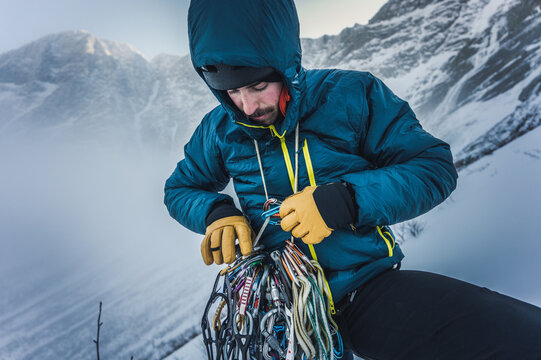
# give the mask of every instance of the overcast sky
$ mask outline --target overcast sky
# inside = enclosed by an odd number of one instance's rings
[[[116,0],[112,1],[100,0],[91,1],[85,0],[0,0],[0,53],[14,49],[48,34],[70,30],[86,30],[101,38],[128,43],[134,46],[148,58],[160,53],[183,55],[188,53],[186,16],[189,0]],[[346,27],[352,26],[356,23],[365,24],[387,0],[296,0],[301,26],[301,36],[314,38],[327,34],[335,34]]]

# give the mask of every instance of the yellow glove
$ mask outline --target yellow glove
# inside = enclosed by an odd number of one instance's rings
[[[206,230],[206,234],[201,244],[201,254],[206,265],[210,265],[214,262],[219,265],[225,262],[229,264],[235,260],[235,239],[239,238],[239,245],[243,255],[249,255],[252,251],[252,243],[253,231],[245,216],[229,216],[215,221],[208,226]]]
[[[313,193],[317,187],[315,186],[308,186],[302,192],[292,195],[285,199],[280,208],[281,226],[284,231],[290,231],[293,236],[297,238],[301,238],[304,243],[309,244],[317,244],[330,235],[333,230],[327,226],[318,209],[313,197]]]

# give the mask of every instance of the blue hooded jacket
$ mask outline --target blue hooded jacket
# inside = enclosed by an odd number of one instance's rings
[[[206,115],[185,147],[185,158],[180,161],[165,186],[165,203],[172,217],[191,230],[204,235],[206,227],[205,219],[216,203],[225,201],[234,204],[230,196],[221,193],[231,178],[243,212],[257,234],[263,223],[261,216],[266,198],[253,139],[257,140],[269,197],[282,200],[293,193],[291,181],[291,162],[295,155],[295,127],[299,124],[299,191],[312,183],[321,184],[344,181],[352,185],[358,210],[355,229],[338,229],[315,247],[318,260],[324,269],[335,301],[383,271],[400,262],[403,255],[398,245],[381,236],[378,227],[411,219],[428,211],[443,201],[455,189],[457,176],[448,144],[425,132],[407,103],[396,96],[378,79],[368,73],[338,70],[307,70],[302,67],[298,17],[292,0],[191,0],[188,18],[191,58],[197,72],[201,66],[223,63],[236,66],[273,67],[281,74],[291,96],[284,119],[269,127],[258,126],[247,119],[234,105],[225,92],[211,89],[221,104]],[[269,249],[280,247],[290,235],[277,226],[268,226],[260,241]],[[297,244],[308,254],[308,248],[299,240]]]

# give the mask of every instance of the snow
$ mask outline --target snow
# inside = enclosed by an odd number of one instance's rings
[[[501,50],[521,43],[517,34],[512,40],[505,36],[508,26],[507,11],[517,5],[519,1],[489,0],[480,0],[459,3],[450,1],[433,3],[405,14],[351,29],[338,36],[327,37],[326,41],[308,42],[310,52],[305,56],[310,64],[322,64],[326,66],[369,71],[382,78],[398,96],[408,101],[426,129],[430,132],[450,143],[457,153],[511,113],[520,105],[519,94],[539,73],[539,51],[527,60],[530,69],[524,80],[498,95],[499,88],[505,88],[504,77],[507,67],[514,66],[512,61],[507,60],[501,67],[487,68],[488,60],[494,60],[494,55]],[[517,53],[529,49],[537,49],[538,39],[532,38],[525,49],[516,49]],[[361,39],[356,48],[349,43],[357,38]],[[372,39],[363,38],[363,32],[374,34]],[[530,25],[533,29],[539,22],[534,20]],[[441,97],[432,97],[435,91]],[[467,86],[467,95],[463,86]]]
[[[428,81],[424,86],[430,88],[442,80],[440,77],[446,75],[440,70],[454,53],[448,51],[436,54],[419,66],[412,69],[407,73],[399,77],[386,79],[386,81],[389,86],[399,97],[411,99],[415,94],[414,88],[411,84],[420,84],[423,80]],[[430,74],[427,80],[427,74]]]
[[[177,360],[200,359],[205,359],[207,355],[206,356],[206,351],[204,345],[202,335],[199,335],[180,349],[164,359],[165,360]]]
[[[500,122],[504,118],[512,112],[520,103],[517,90],[522,90],[518,87],[514,87],[513,91],[509,91],[498,96],[488,101],[477,101],[471,102],[457,109],[457,110],[442,118],[435,119],[441,123],[438,129],[438,135],[443,137],[451,146],[453,150],[457,153],[470,143],[475,140],[493,126]]]
[[[96,38],[92,37],[90,37],[87,39],[86,48],[86,53],[90,54],[94,54],[95,52],[95,44]]]
[[[541,306],[541,288],[538,276],[538,261],[541,245],[536,236],[541,230],[539,219],[541,215],[541,128],[537,128],[503,148],[475,163],[461,172],[457,189],[445,203],[417,220],[425,224],[425,229],[419,238],[408,239],[403,246],[406,257],[403,263],[404,268],[432,271],[465,280],[523,300]]]
[[[152,92],[145,107],[142,110],[135,114],[134,119],[135,129],[136,133],[137,141],[140,145],[143,145],[142,136],[143,136],[142,123],[141,116],[145,113],[149,111],[151,107],[154,103],[158,94],[159,84],[156,80],[152,86]]]
[[[168,155],[150,161],[130,156],[107,148],[90,150],[64,145],[54,148],[28,143],[21,139],[12,139],[13,143],[2,142],[0,146],[0,162],[5,176],[0,177],[0,265],[0,324],[0,358],[32,359],[91,358],[95,355],[94,343],[99,302],[103,300],[102,329],[100,337],[100,352],[103,358],[159,358],[183,343],[184,334],[196,329],[217,270],[203,265],[199,257],[200,236],[187,231],[170,218],[163,204],[163,184],[178,159]]]
[[[478,14],[475,21],[472,25],[471,30],[470,29],[472,35],[480,35],[488,28],[490,28],[490,22],[494,15],[495,15],[499,12],[504,12],[519,1],[499,0],[490,0],[482,9]],[[471,5],[475,6],[475,2]]]
[[[20,118],[31,112],[43,104],[49,96],[53,94],[58,89],[58,85],[41,81],[37,81],[32,84],[32,89],[29,93],[26,89],[28,86],[9,83],[0,83],[0,106],[4,114],[0,116],[0,133],[6,130]],[[12,114],[18,114],[15,116]]]

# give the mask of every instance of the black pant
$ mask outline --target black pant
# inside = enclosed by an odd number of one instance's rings
[[[450,359],[454,360],[473,359],[541,359],[541,309],[535,306],[465,282],[432,273],[402,270],[388,270],[358,289],[352,301],[347,297],[338,304],[339,312],[336,317],[344,342],[344,346],[365,359],[382,360],[395,360],[402,359],[423,360]]]

